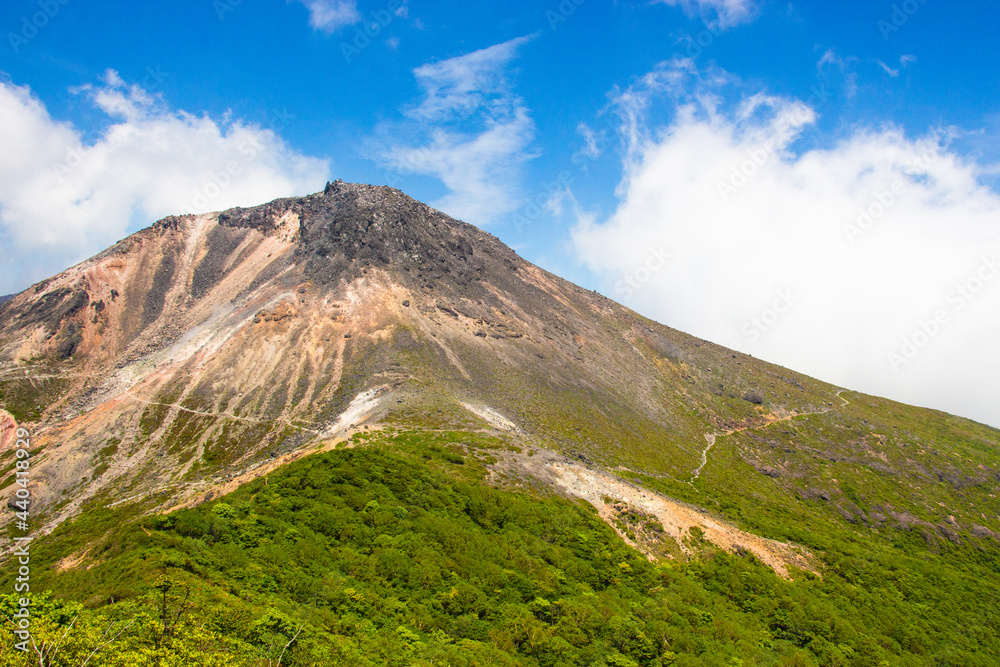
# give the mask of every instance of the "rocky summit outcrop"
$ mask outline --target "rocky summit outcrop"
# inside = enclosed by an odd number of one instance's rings
[[[806,498],[820,494],[852,521],[875,521],[827,476],[809,477],[819,465],[849,465],[878,476],[895,475],[903,502],[909,483],[942,472],[964,489],[994,485],[993,468],[976,471],[911,456],[913,446],[929,446],[904,425],[895,404],[853,394],[849,405],[832,386],[675,331],[531,265],[494,237],[390,188],[334,182],[318,194],[216,213],[165,218],[98,255],[0,304],[0,406],[32,431],[34,504],[49,529],[90,503],[139,503],[150,511],[202,500],[310,451],[332,446],[367,425],[388,425],[495,430],[591,465],[691,484],[705,483],[717,434],[748,472]],[[972,449],[997,446],[995,431],[940,415],[942,428],[960,429]],[[950,509],[960,527],[975,516],[984,530],[1000,530],[996,521]],[[818,440],[804,441],[792,424],[807,424]],[[928,503],[927,525],[944,525]]]

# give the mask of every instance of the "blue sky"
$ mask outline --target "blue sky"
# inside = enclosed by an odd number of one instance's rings
[[[209,211],[319,190],[327,179],[389,184],[494,233],[531,261],[672,326],[845,386],[948,410],[1000,426],[1000,357],[994,341],[1000,323],[1000,270],[993,269],[1000,244],[1000,88],[999,5],[987,2],[771,2],[764,0],[565,1],[448,3],[393,0],[207,0],[145,3],[85,0],[8,0],[0,10],[0,293],[18,291],[169,213]]]

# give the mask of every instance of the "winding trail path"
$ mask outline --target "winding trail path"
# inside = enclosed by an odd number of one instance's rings
[[[837,398],[839,398],[842,402],[842,406],[840,407],[844,407],[850,404],[850,402],[846,399],[841,396],[842,393],[847,390],[841,389],[839,389],[836,393]]]
[[[698,479],[704,467],[707,463],[707,457],[710,450],[715,444],[717,435],[726,435],[729,433],[718,434],[720,433],[706,433],[704,436],[708,444],[701,452],[701,464],[694,470],[692,478],[687,483],[693,485],[693,482]]]
[[[795,413],[782,417],[778,417],[761,424],[732,429],[727,431],[713,432],[704,434],[707,444],[701,453],[701,462],[693,472],[691,479],[686,482],[693,487],[695,482],[699,478],[708,461],[708,454],[715,444],[717,438],[726,436],[745,431],[762,429],[776,423],[809,416],[824,414],[836,408],[830,407],[815,411]],[[836,392],[836,396],[842,401],[842,408],[851,403],[841,396],[845,389],[841,389]]]
[[[128,397],[138,402],[148,405],[175,408],[180,411],[203,416],[212,417],[221,417],[237,421],[260,424],[284,423],[293,428],[313,433],[321,436],[323,432],[313,429],[298,425],[287,419],[283,418],[278,418],[271,420],[259,419],[247,417],[242,417],[224,412],[206,412],[184,407],[178,403],[169,404],[146,400],[134,395],[128,389],[122,393]]]

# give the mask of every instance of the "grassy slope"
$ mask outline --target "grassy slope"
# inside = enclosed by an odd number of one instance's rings
[[[272,658],[302,628],[282,658],[285,665],[733,665],[989,665],[1000,659],[996,609],[1000,605],[999,566],[995,544],[925,539],[919,530],[873,529],[843,520],[822,500],[803,501],[777,483],[759,488],[756,503],[735,482],[744,463],[733,447],[721,446],[703,478],[712,491],[688,489],[718,502],[714,509],[773,536],[793,538],[817,550],[823,563],[822,578],[801,574],[787,583],[758,563],[703,547],[702,559],[652,564],[623,545],[590,507],[559,498],[489,487],[482,482],[492,449],[509,445],[478,433],[397,431],[369,436],[369,446],[308,457],[211,504],[159,518],[133,516],[128,509],[92,509],[34,545],[33,585],[86,605],[64,664],[113,618],[138,619],[96,664],[142,664],[136,656],[188,654],[189,664],[255,664],[263,655]],[[169,618],[184,605],[182,591],[193,591],[177,627],[162,638],[163,590]],[[62,557],[87,551],[85,565],[58,572],[51,567]],[[45,614],[66,624],[79,610],[49,603]],[[2,638],[3,664],[19,664]]]

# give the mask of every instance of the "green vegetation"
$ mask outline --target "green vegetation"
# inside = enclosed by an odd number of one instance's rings
[[[26,423],[37,421],[41,416],[45,408],[57,401],[64,393],[69,383],[64,379],[53,377],[47,377],[24,379],[16,377],[4,378],[0,385],[0,405],[20,423]],[[49,367],[38,365],[30,366],[33,373],[49,371]]]
[[[487,486],[483,462],[506,443],[474,432],[402,432],[358,434],[366,446],[307,457],[214,502],[161,517],[129,516],[129,510],[93,507],[32,546],[33,589],[54,591],[35,607],[35,641],[56,641],[65,634],[53,665],[79,665],[92,650],[116,636],[88,665],[264,665],[399,665],[605,667],[800,665],[996,665],[999,659],[1000,560],[995,544],[927,544],[918,531],[863,532],[807,504],[785,531],[817,551],[822,577],[801,572],[787,582],[750,556],[739,557],[705,547],[701,559],[649,561],[623,543],[590,506],[557,497]],[[39,664],[13,652],[9,625],[0,632],[0,665]],[[724,505],[757,517],[735,494],[719,493]],[[644,516],[628,514],[621,519],[631,527],[654,533]],[[80,561],[58,570],[55,565],[69,555]],[[781,516],[757,519],[777,530]],[[4,615],[12,613],[12,595],[2,600]],[[0,590],[13,590],[9,576]]]

